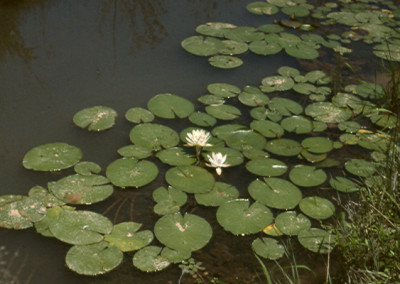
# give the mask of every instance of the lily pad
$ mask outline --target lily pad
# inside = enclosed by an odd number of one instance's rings
[[[220,68],[223,69],[229,69],[236,68],[242,65],[244,63],[243,62],[240,58],[232,56],[224,55],[215,55],[217,56],[213,56],[208,59],[209,63],[214,67]]]
[[[299,206],[300,210],[305,214],[310,217],[319,220],[321,220],[329,218],[333,215],[335,211],[335,207],[332,202],[324,198],[323,198],[316,196],[310,196],[312,197],[307,197],[300,201]]]
[[[376,171],[376,167],[374,163],[361,159],[351,159],[345,163],[345,169],[352,174],[362,177],[368,177],[373,175]]]
[[[80,111],[73,116],[73,123],[80,128],[84,128],[88,127],[88,131],[100,131],[108,129],[112,127],[115,123],[115,119],[117,115],[117,112],[111,108],[103,106],[96,106],[87,108]]]
[[[331,252],[336,243],[336,239],[335,235],[333,235],[324,230],[316,228],[311,228],[309,229],[300,231],[298,235],[298,239],[301,245],[313,252],[317,253],[326,254]]]
[[[313,129],[313,122],[309,119],[305,117],[296,115],[294,116],[286,117],[281,121],[281,125],[283,129],[289,132],[293,132],[297,134],[303,134],[311,132]]]
[[[225,100],[222,98],[218,96],[214,95],[205,95],[198,98],[198,101],[205,105],[221,105],[225,103]]]
[[[227,155],[227,160],[226,158],[225,164],[229,164],[231,166],[235,166],[240,164],[244,162],[244,158],[241,152],[235,149],[224,147],[213,147],[211,148],[206,149],[207,152],[202,153],[203,157],[207,163],[210,163],[208,156],[212,156],[212,152],[216,153],[220,153],[224,156],[225,155]]]
[[[192,155],[185,152],[183,148],[179,147],[175,147],[167,149],[157,152],[156,157],[160,159],[163,163],[173,166],[191,165],[192,164],[196,161],[196,158]]]
[[[236,86],[231,84],[223,83],[212,83],[207,86],[207,90],[212,94],[222,98],[228,98],[237,96],[240,92],[242,90]]]
[[[171,264],[166,257],[162,257],[160,254],[163,248],[156,246],[147,246],[136,252],[133,258],[133,265],[140,270],[146,272],[154,272],[162,270],[169,266]]]
[[[181,42],[181,46],[188,52],[195,55],[200,56],[209,56],[217,54],[219,50],[224,48],[224,45],[221,40],[214,38],[210,37],[196,36],[192,36],[185,39]]]
[[[232,134],[234,132],[240,130],[247,130],[249,129],[245,126],[240,124],[226,124],[219,126],[215,127],[212,131],[212,134],[220,139],[226,140],[226,138]]]
[[[266,143],[265,148],[268,152],[281,156],[296,156],[300,153],[302,148],[300,144],[297,141],[289,139],[281,138],[282,139],[277,139],[271,140]]]
[[[288,168],[286,164],[278,160],[269,158],[259,158],[249,161],[246,165],[246,169],[250,172],[256,175],[263,176],[280,176],[284,174],[287,170],[287,168]]]
[[[40,145],[28,151],[25,155],[22,163],[25,168],[40,171],[57,171],[68,168],[73,166],[77,163],[82,159],[82,153],[80,149],[74,146],[64,143],[50,143],[48,144]]]
[[[250,86],[246,86],[243,91],[238,97],[239,101],[243,104],[249,106],[255,107],[256,106],[262,106],[267,104],[269,100],[268,96],[267,96],[262,92],[261,92],[259,88]]]
[[[243,235],[254,234],[260,232],[268,225],[272,222],[273,216],[270,210],[265,206],[258,202],[256,202],[251,205],[249,199],[237,199],[226,202],[219,207],[216,214],[218,222],[225,230],[230,232],[235,235]]]
[[[64,242],[75,245],[86,245],[101,242],[104,238],[103,234],[108,234],[112,231],[113,225],[109,219],[97,213],[89,211],[82,211],[62,210],[57,221],[49,224],[49,228],[54,237]]]
[[[311,153],[305,149],[302,149],[301,153],[300,153],[302,158],[303,158],[309,162],[314,163],[320,162],[326,159],[327,158],[327,154],[326,153],[320,154],[315,154]]]
[[[270,120],[276,122],[280,121],[282,118],[282,114],[280,113],[276,110],[271,110],[264,107],[255,107],[257,108],[253,108],[250,112],[251,117],[257,120],[264,120],[268,118]]]
[[[318,51],[307,44],[301,43],[297,43],[296,45],[290,46],[285,47],[285,52],[289,55],[296,58],[303,59],[311,60],[317,58],[319,55]]]
[[[106,175],[109,180],[116,186],[123,188],[128,187],[140,187],[145,185],[153,181],[157,177],[159,172],[157,166],[153,162],[142,160],[144,161],[139,161],[133,158],[124,158],[113,161],[111,164],[109,164],[106,170]]]
[[[238,118],[241,114],[240,110],[232,105],[228,105],[224,104],[225,105],[211,106],[207,106],[205,109],[207,113],[216,118],[222,120],[232,120]]]
[[[77,273],[82,275],[93,276],[103,274],[108,272],[115,268],[122,262],[123,258],[123,253],[116,247],[107,247],[108,243],[103,241],[95,244],[85,245],[76,245],[70,248],[66,256],[66,263],[69,269]]]
[[[270,76],[263,79],[262,80],[262,85],[266,87],[271,88],[271,92],[274,91],[284,91],[289,90],[293,87],[294,83],[294,82],[290,77],[282,76]]]
[[[225,140],[228,146],[234,149],[236,149],[242,151],[253,149],[260,149],[260,150],[264,147],[265,143],[265,138],[259,134],[251,130],[238,130],[233,132],[228,136],[227,136]]]
[[[206,220],[199,216],[187,213],[183,216],[179,213],[166,215],[157,221],[154,227],[154,232],[158,240],[163,244],[170,248],[177,250],[186,250],[195,251],[200,249],[208,243],[212,235],[212,229],[210,225]]]
[[[263,56],[276,54],[280,52],[283,48],[277,43],[271,42],[264,40],[260,40],[258,41],[254,41],[249,44],[249,50],[254,53],[258,55],[263,55]]]
[[[224,36],[229,39],[232,40],[240,41],[245,42],[250,42],[258,40],[262,40],[264,37],[264,33],[257,31],[257,29],[253,27],[241,26],[242,27],[238,27],[227,30],[224,32]]]
[[[172,248],[164,247],[161,253],[161,257],[166,258],[169,262],[174,263],[180,263],[185,260],[190,258],[192,252],[189,250],[179,250],[181,251],[170,249]]]
[[[343,177],[332,177],[329,182],[332,187],[337,190],[341,192],[349,193],[353,192],[358,191],[360,190],[360,186],[348,179]]]
[[[86,176],[78,174],[74,174],[63,178],[52,184],[48,187],[54,195],[59,199],[71,204],[87,204],[85,205],[96,203],[104,200],[108,198],[113,192],[113,186],[109,184],[110,181],[106,177],[99,175],[90,175]]]
[[[292,100],[284,98],[276,97],[269,101],[268,106],[271,110],[275,110],[277,111],[284,116],[290,116],[293,114],[297,115],[302,114],[303,110],[302,106],[298,103]]]
[[[211,191],[214,185],[215,181],[213,175],[203,168],[196,166],[179,166],[170,169],[166,172],[165,177],[167,182],[173,187],[188,193],[205,193]]]
[[[30,189],[28,193],[29,197],[33,198],[43,203],[43,205],[47,207],[51,207],[60,206],[65,204],[65,202],[61,200],[56,197],[48,190],[47,189],[40,186],[35,186]],[[0,199],[1,200],[1,196]],[[1,205],[1,201],[0,202]]]
[[[154,206],[154,212],[159,215],[164,215],[171,214],[179,212],[180,207],[187,202],[187,194],[184,192],[175,188],[171,187],[167,189],[163,187],[160,187],[154,190],[152,194],[154,201],[158,203]]]
[[[194,112],[194,104],[185,98],[173,94],[167,93],[163,94],[159,94],[150,99],[147,105],[148,109],[154,114],[159,117],[169,119],[173,119],[176,117],[180,118],[184,118],[188,116]]]
[[[222,43],[224,44],[225,48],[219,50],[219,54],[228,55],[236,55],[244,53],[248,50],[248,46],[247,43],[234,40],[223,40]]]
[[[149,110],[139,107],[134,107],[136,108],[131,108],[126,112],[125,117],[129,122],[136,123],[148,123],[153,121],[155,117],[154,116]]]
[[[310,116],[319,121],[327,123],[337,123],[342,122],[348,120],[352,115],[351,109],[338,107],[333,104],[329,102],[318,102],[308,105],[305,109],[305,113]]]
[[[333,141],[325,137],[309,137],[302,140],[301,144],[307,151],[318,154],[321,154],[329,152],[333,149]]]
[[[297,165],[290,171],[289,176],[290,180],[295,184],[299,186],[306,187],[311,187],[320,185],[326,181],[327,177],[326,173],[321,169],[316,169],[315,167],[311,166],[301,165]]]
[[[260,2],[256,1],[258,2],[253,2],[248,4],[246,7],[247,11],[248,11],[251,13],[258,15],[271,15],[275,14],[279,12],[279,9],[275,6],[271,4],[264,2]]]
[[[265,205],[272,208],[281,209],[287,210],[296,207],[302,198],[302,194],[298,187],[286,180],[279,178],[275,178],[264,178],[264,182],[258,179],[249,184],[248,190],[251,197]]]
[[[236,28],[236,26],[232,24],[228,23],[220,22],[209,22],[204,24],[203,24],[196,27],[196,32],[197,32],[203,35],[219,37],[224,37],[224,32],[228,29]]]
[[[272,238],[258,238],[252,242],[252,248],[255,253],[260,256],[267,259],[274,260],[281,258],[284,254],[285,253],[285,249],[283,245],[279,244],[277,240]]]
[[[278,123],[266,120],[255,120],[250,123],[250,128],[258,132],[262,135],[267,138],[278,138],[284,135],[284,130]]]
[[[78,174],[82,175],[87,176],[94,174],[97,174],[101,172],[101,166],[93,162],[85,161],[81,161],[83,162],[80,162],[74,166],[74,171]]]
[[[239,192],[235,186],[225,183],[220,182],[216,182],[213,187],[212,191],[211,191],[207,193],[201,193],[195,194],[195,196],[197,203],[207,206],[219,206],[225,202],[228,201],[236,199],[239,197]]]
[[[150,230],[138,231],[142,225],[138,223],[132,222],[125,222],[114,225],[111,234],[105,235],[104,240],[108,242],[110,247],[114,246],[118,248],[123,252],[138,250],[150,244],[154,237],[152,232]]]
[[[134,127],[131,131],[129,136],[131,141],[135,144],[144,147],[158,151],[162,148],[168,148],[176,146],[179,142],[179,137],[177,133],[172,129],[166,126],[158,124],[150,123],[146,123],[144,124],[140,124]]]
[[[298,235],[300,231],[311,228],[311,222],[307,217],[302,214],[297,214],[297,212],[293,211],[288,211],[280,214],[276,217],[275,222],[276,225],[280,232],[284,233],[283,234],[291,236]]]
[[[143,159],[151,156],[152,154],[152,150],[146,147],[138,145],[128,145],[118,149],[117,151],[120,155],[124,157],[129,158]]]
[[[193,124],[204,127],[214,126],[216,124],[217,120],[212,116],[206,113],[200,112],[193,112],[189,117],[189,119]]]

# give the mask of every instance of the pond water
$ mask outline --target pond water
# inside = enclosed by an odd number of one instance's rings
[[[44,173],[25,170],[21,164],[24,154],[35,146],[52,142],[65,142],[83,149],[84,160],[96,162],[104,168],[118,157],[117,149],[130,143],[128,134],[132,126],[123,116],[130,107],[145,107],[149,99],[158,93],[173,93],[195,102],[197,98],[207,93],[206,85],[217,82],[231,83],[241,88],[247,85],[258,86],[262,78],[275,74],[279,66],[299,67],[299,61],[283,54],[263,57],[248,53],[243,67],[230,70],[217,69],[210,66],[206,59],[191,55],[181,48],[180,41],[195,34],[194,27],[207,22],[227,22],[239,25],[257,26],[270,23],[267,18],[248,13],[245,8],[250,0],[183,0],[178,3],[174,0],[135,1],[121,0],[108,1],[36,0],[32,1],[0,1],[0,157],[1,165],[0,194],[26,194],[30,188],[36,185],[46,186],[47,182],[55,180],[73,171],[58,173]],[[15,283],[129,283],[177,283],[182,271],[175,265],[161,272],[146,274],[132,267],[131,254],[127,254],[122,265],[110,273],[95,278],[76,275],[65,266],[65,255],[70,246],[51,238],[45,238],[31,229],[19,231],[0,228],[0,246],[4,246],[9,255],[0,252],[0,260],[9,261],[8,271],[15,276]],[[203,262],[206,273],[228,283],[263,283],[264,279],[260,267],[249,246],[255,236],[236,238],[217,225],[214,209],[206,209],[189,202],[185,210],[207,218],[214,228],[213,238],[205,248],[193,254],[194,259]],[[133,221],[143,223],[143,229],[152,229],[156,217],[152,212],[153,202],[150,191],[155,186],[137,190],[117,191],[109,201],[86,208],[105,213],[113,222]],[[115,109],[119,114],[115,126],[106,132],[90,133],[74,126],[71,119],[78,110],[95,105],[104,105]],[[316,263],[314,255],[304,253],[297,260],[315,270],[316,274],[311,283],[319,283],[325,278],[323,257]],[[246,169],[242,166],[228,172],[224,179],[244,190],[255,177],[241,174]],[[183,283],[193,282],[190,276],[186,275]],[[182,129],[186,126],[177,123],[173,128]],[[304,273],[305,279],[313,274]],[[162,183],[163,175],[157,181]]]

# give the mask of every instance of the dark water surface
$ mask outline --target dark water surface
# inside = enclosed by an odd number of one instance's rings
[[[36,185],[46,186],[46,182],[58,179],[66,173],[56,174],[39,173],[26,170],[21,165],[24,154],[33,147],[50,142],[64,142],[80,147],[84,154],[84,160],[94,161],[104,168],[118,156],[115,150],[129,143],[128,132],[133,125],[124,120],[124,113],[131,107],[145,107],[148,100],[156,94],[169,92],[188,98],[194,102],[198,97],[205,94],[207,85],[216,82],[224,82],[234,84],[241,88],[247,85],[258,85],[263,77],[274,74],[279,66],[286,65],[296,66],[295,60],[279,55],[272,57],[260,57],[250,54],[246,55],[244,67],[233,70],[219,70],[208,65],[207,59],[188,54],[179,45],[184,38],[195,34],[195,27],[206,22],[228,22],[238,25],[257,26],[268,23],[268,18],[250,14],[244,9],[249,0],[168,0],[74,1],[70,0],[34,1],[0,1],[0,194],[27,194],[30,188]],[[149,274],[139,272],[131,263],[131,255],[127,255],[121,267],[107,275],[96,278],[78,276],[66,268],[64,258],[69,246],[57,240],[41,236],[32,229],[17,231],[0,228],[0,246],[5,246],[11,253],[18,250],[21,256],[7,258],[15,260],[9,270],[18,277],[20,283],[177,283],[181,270],[173,265],[164,272]],[[192,255],[197,259],[203,259],[205,267],[222,280],[232,283],[254,283],[254,274],[257,265],[248,245],[248,238],[233,239],[225,232],[215,233],[215,236],[204,252]],[[116,126],[105,133],[91,133],[73,126],[72,117],[78,110],[95,105],[104,105],[114,108],[119,114]],[[143,202],[131,192],[124,196],[130,200],[121,209],[118,222],[131,218],[124,208],[134,207],[133,219],[137,222],[144,222],[151,218],[152,206],[151,196],[145,196]],[[102,211],[106,210],[105,204],[89,207]],[[203,212],[203,216],[215,216],[215,211]],[[113,200],[122,202],[118,190]],[[153,223],[146,224],[142,227],[152,229]]]

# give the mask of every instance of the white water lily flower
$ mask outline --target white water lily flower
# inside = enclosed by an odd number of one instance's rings
[[[225,164],[225,162],[227,158],[227,154],[223,155],[221,154],[223,153],[216,153],[212,152],[211,156],[209,155],[207,155],[208,161],[209,159],[210,164],[205,164],[210,167],[215,167],[218,175],[221,175],[222,171],[221,167],[228,167],[231,165],[229,164]]]
[[[191,133],[187,133],[186,141],[189,142],[185,145],[189,146],[193,146],[208,147],[212,146],[212,144],[207,143],[211,136],[210,133],[205,131],[206,130],[194,129]]]

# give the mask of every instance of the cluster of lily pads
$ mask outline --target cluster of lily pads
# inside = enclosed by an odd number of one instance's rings
[[[102,274],[118,266],[123,258],[123,253],[135,251],[132,261],[134,266],[143,271],[159,271],[173,263],[180,263],[190,258],[192,252],[203,248],[211,239],[213,231],[208,221],[202,217],[182,211],[182,206],[187,202],[189,193],[193,195],[198,205],[216,207],[216,217],[220,226],[234,235],[244,236],[264,232],[268,237],[256,238],[252,244],[254,251],[262,257],[276,260],[284,255],[284,248],[279,242],[281,236],[296,237],[305,248],[317,253],[329,253],[335,245],[335,236],[318,226],[318,221],[330,218],[335,212],[335,205],[327,198],[307,193],[307,189],[325,186],[329,175],[329,186],[339,192],[348,193],[360,190],[360,185],[353,178],[357,176],[373,182],[379,182],[374,176],[376,164],[380,162],[389,142],[385,135],[364,129],[365,117],[381,127],[392,128],[396,117],[387,110],[379,109],[367,99],[383,95],[378,84],[366,83],[348,86],[328,100],[331,90],[327,84],[331,81],[324,72],[317,70],[302,74],[296,69],[286,66],[279,68],[278,75],[265,77],[259,86],[246,86],[242,89],[231,84],[214,83],[207,86],[208,94],[200,97],[201,107],[182,97],[169,93],[159,94],[149,100],[147,109],[138,107],[129,109],[124,116],[135,125],[128,134],[132,143],[117,150],[121,157],[110,163],[105,170],[105,176],[101,174],[101,167],[95,163],[82,160],[82,151],[74,146],[59,142],[37,146],[27,152],[23,159],[23,167],[37,171],[58,171],[73,167],[76,173],[48,183],[47,188],[38,185],[30,189],[28,196],[16,195],[0,195],[0,227],[22,229],[33,227],[43,236],[52,237],[72,245],[66,256],[66,263],[71,270],[84,275]],[[106,217],[94,212],[79,209],[79,205],[88,205],[103,201],[112,195],[115,187],[133,190],[150,184],[153,189],[154,213],[161,216],[154,226],[154,232],[140,229],[141,223],[131,222],[114,224]],[[72,121],[79,127],[95,131],[101,131],[113,127],[117,113],[112,108],[96,106],[77,112]],[[345,145],[357,145],[373,151],[371,160],[351,159],[344,164],[344,176],[338,176],[328,169],[341,167],[342,162],[335,159],[336,152]],[[245,191],[239,191],[234,185],[221,181],[221,176],[227,175],[241,164],[254,178]],[[155,118],[166,123],[173,119],[182,119],[193,125],[178,132],[163,124],[154,122]],[[163,167],[165,175],[163,184],[153,183],[160,173],[159,167]],[[294,96],[304,98],[309,104],[305,107],[293,100]],[[329,127],[343,133],[335,137],[325,130]],[[151,245],[155,236],[163,246]],[[244,118],[248,112],[251,118],[249,122]]]
[[[249,51],[262,56],[278,54],[282,49],[290,56],[301,59],[311,60],[318,57],[321,46],[332,49],[341,55],[352,52],[351,48],[344,46],[354,41],[362,40],[368,44],[375,44],[373,53],[378,57],[393,61],[400,61],[400,27],[398,19],[400,11],[391,1],[375,1],[371,4],[342,0],[339,6],[337,2],[329,2],[322,6],[315,7],[304,0],[267,0],[263,2],[254,2],[247,5],[247,10],[253,14],[270,16],[282,12],[291,18],[275,20],[275,23],[262,25],[258,27],[238,26],[230,23],[218,22],[210,22],[197,26],[195,31],[201,35],[188,37],[182,41],[181,45],[189,53],[200,56],[211,56],[208,60],[212,66],[225,69],[235,68],[243,65],[243,60],[236,56],[244,54]],[[319,29],[314,20],[319,20],[319,25],[334,25],[341,24],[349,26],[341,35],[331,34],[326,35],[323,29]],[[304,18],[309,15],[315,19],[308,24]],[[294,30],[298,32],[289,32]]]

